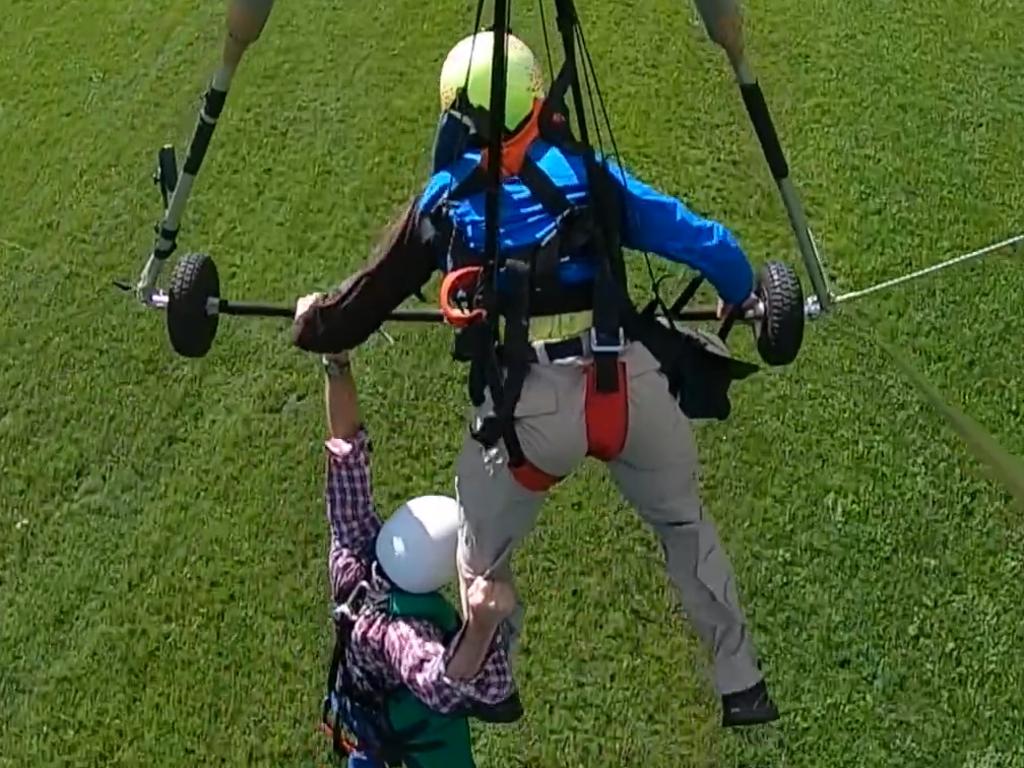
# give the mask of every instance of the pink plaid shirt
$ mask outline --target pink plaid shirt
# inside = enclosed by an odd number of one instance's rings
[[[507,656],[500,643],[494,643],[480,671],[473,679],[462,681],[449,678],[445,671],[451,653],[437,627],[424,620],[391,617],[375,607],[364,607],[359,614],[351,636],[345,660],[355,685],[367,694],[404,686],[431,709],[446,714],[477,703],[495,705],[507,699],[515,690]],[[361,429],[351,440],[333,439],[327,441],[326,511],[331,533],[329,575],[333,600],[342,604],[361,581],[386,589],[372,569],[372,547],[382,524],[374,509],[369,458],[372,448],[366,431]]]

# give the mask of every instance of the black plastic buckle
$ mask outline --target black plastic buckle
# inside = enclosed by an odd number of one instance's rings
[[[479,424],[471,430],[471,436],[486,448],[493,448],[501,438],[503,429],[499,419],[493,414],[482,419]]]

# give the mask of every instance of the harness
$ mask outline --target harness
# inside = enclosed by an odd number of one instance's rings
[[[624,314],[633,308],[628,298],[619,231],[620,210],[608,169],[598,160],[592,148],[575,140],[569,129],[565,97],[572,80],[572,69],[564,65],[545,99],[537,101],[528,120],[502,147],[502,176],[516,176],[557,224],[549,236],[535,245],[502,254],[490,261],[469,247],[448,216],[454,205],[486,190],[489,180],[487,111],[468,104],[462,94],[443,119],[437,135],[458,144],[481,148],[481,162],[422,219],[426,238],[444,252],[447,273],[441,287],[441,306],[447,321],[457,329],[453,357],[469,364],[468,388],[472,403],[479,408],[489,392],[494,411],[474,425],[471,435],[488,450],[503,439],[513,471],[528,466],[514,427],[514,412],[535,353],[529,339],[530,318],[591,310],[590,352],[593,358],[596,393],[610,398],[624,388],[619,356],[625,345]],[[528,154],[529,147],[539,137],[564,153],[582,157],[588,192],[583,203],[573,203]],[[557,275],[562,258],[585,252],[591,257],[596,274],[590,286],[570,287],[561,285]],[[435,163],[442,164],[448,159],[435,141]],[[504,336],[499,333],[499,323],[504,320]]]
[[[404,687],[368,695],[355,685],[350,669],[344,663],[353,628],[360,613],[374,607],[392,617],[416,618],[430,621],[442,630],[448,643],[462,624],[454,609],[440,593],[414,594],[394,590],[376,594],[364,583],[357,587],[347,602],[334,610],[335,642],[327,678],[327,691],[323,704],[322,720],[332,740],[335,753],[343,757],[358,749],[387,766],[408,766],[412,768],[475,768],[472,756],[468,721],[465,715],[444,715],[431,710]]]

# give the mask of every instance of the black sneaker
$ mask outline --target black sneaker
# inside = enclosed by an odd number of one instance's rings
[[[765,681],[761,681],[746,690],[725,695],[722,698],[723,714],[722,727],[733,727],[764,724],[779,719],[779,713],[777,708],[770,697]]]
[[[495,705],[486,705],[477,703],[470,712],[470,716],[483,722],[495,724],[509,724],[517,721],[524,715],[524,709],[518,692],[513,692],[509,697]]]

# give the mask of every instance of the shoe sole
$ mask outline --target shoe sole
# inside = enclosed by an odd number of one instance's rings
[[[776,711],[774,712],[756,716],[732,719],[723,719],[722,728],[746,727],[766,724],[779,720],[780,714]]]

